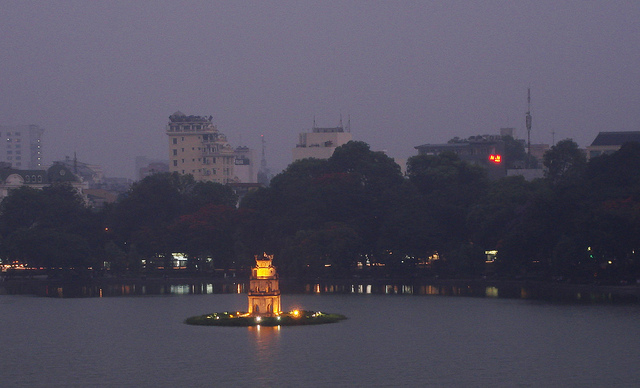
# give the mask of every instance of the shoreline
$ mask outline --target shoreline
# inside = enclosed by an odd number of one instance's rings
[[[312,293],[342,294],[346,293],[475,296],[526,299],[542,299],[567,300],[589,298],[595,301],[604,301],[640,303],[640,285],[636,284],[613,285],[593,284],[581,284],[535,280],[479,279],[439,279],[427,278],[395,279],[295,279],[280,279],[282,288],[293,294]],[[14,278],[0,280],[0,294],[28,294],[44,296],[51,296],[48,291],[66,288],[73,288],[81,290],[128,288],[122,295],[151,293],[156,294],[174,293],[174,288],[187,287],[181,293],[243,293],[250,279],[240,278],[200,277],[120,277],[77,279]],[[88,295],[73,295],[76,296],[96,296],[87,291]]]

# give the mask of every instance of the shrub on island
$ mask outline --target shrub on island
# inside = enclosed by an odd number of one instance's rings
[[[190,317],[185,320],[186,324],[194,325],[215,326],[238,326],[242,327],[253,326],[285,326],[308,325],[334,323],[346,319],[345,315],[303,310],[294,310],[294,311],[282,313],[276,316],[252,316],[247,313],[241,312],[228,312],[207,314],[203,315]]]

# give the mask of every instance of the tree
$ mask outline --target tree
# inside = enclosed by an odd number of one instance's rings
[[[99,217],[88,209],[79,193],[68,184],[56,184],[40,190],[23,187],[13,191],[0,203],[0,231],[3,239],[2,250],[4,255],[12,260],[18,260],[34,266],[55,267],[85,267],[95,264],[102,239],[102,235]]]
[[[553,184],[557,184],[564,183],[568,184],[581,178],[586,168],[586,158],[584,154],[578,147],[577,143],[570,139],[565,139],[552,146],[550,150],[545,153],[543,159],[543,163],[546,168],[545,177]]]
[[[358,241],[358,254],[374,256],[385,250],[380,245],[380,231],[385,218],[389,215],[391,193],[399,188],[404,181],[398,165],[382,153],[371,151],[366,143],[350,142],[338,148],[328,160],[306,159],[292,163],[287,169],[273,178],[270,187],[248,195],[242,202],[240,208],[250,219],[249,223],[244,223],[240,234],[243,238],[243,246],[256,249],[262,242],[264,249],[276,254],[291,252],[294,246],[300,246],[297,237],[302,230],[313,234],[316,241],[329,232],[323,230],[323,225],[343,225],[344,227],[332,229],[332,233],[356,233],[352,241]],[[293,259],[294,255],[281,255],[280,257]]]
[[[215,268],[222,268],[227,269],[231,268],[235,257],[235,237],[237,226],[237,212],[236,207],[208,204],[196,212],[180,216],[169,228],[172,233],[180,237],[179,249],[188,254],[190,261],[197,263],[202,259],[213,258]]]

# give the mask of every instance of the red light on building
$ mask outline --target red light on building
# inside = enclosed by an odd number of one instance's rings
[[[501,155],[497,154],[492,154],[489,156],[489,160],[497,164],[501,163]]]

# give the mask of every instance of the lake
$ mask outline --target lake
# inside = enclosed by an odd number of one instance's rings
[[[312,386],[538,387],[631,387],[640,384],[640,306],[636,304],[584,304],[550,303],[533,300],[421,295],[352,293],[284,294],[282,298],[283,309],[303,308],[345,314],[350,319],[334,324],[302,327],[250,328],[190,326],[182,323],[186,317],[220,311],[246,310],[247,294],[229,293],[177,293],[158,295],[80,298],[51,298],[23,295],[0,295],[0,349],[3,387],[111,387]]]

